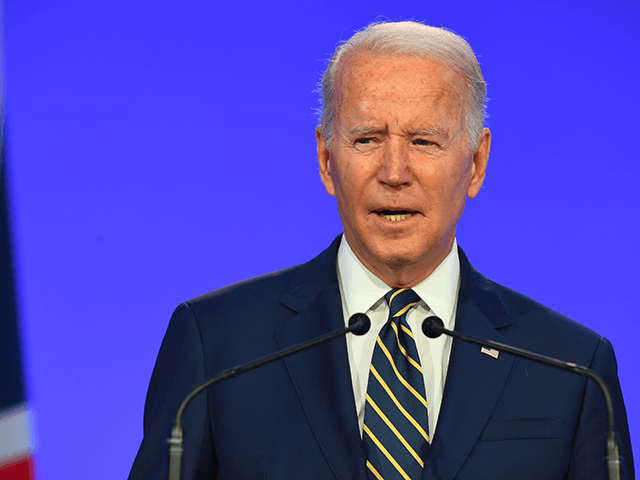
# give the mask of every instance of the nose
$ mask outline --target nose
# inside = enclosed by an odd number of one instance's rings
[[[408,153],[406,148],[401,141],[395,141],[391,140],[386,144],[383,154],[382,165],[378,172],[378,179],[381,183],[396,187],[403,185],[409,185],[412,181],[412,176],[410,171]]]

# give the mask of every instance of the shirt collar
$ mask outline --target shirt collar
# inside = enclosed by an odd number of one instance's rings
[[[363,265],[354,253],[343,235],[339,248],[337,262],[339,279],[345,298],[343,300],[349,315],[360,312],[365,312],[377,308],[390,288]],[[412,288],[428,306],[431,311],[443,320],[447,328],[453,324],[453,313],[458,294],[460,271],[460,265],[456,239],[454,237],[452,248],[447,256],[431,275],[417,285]]]

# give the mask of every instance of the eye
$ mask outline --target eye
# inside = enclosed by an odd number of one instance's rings
[[[354,140],[353,147],[356,151],[364,152],[368,152],[376,148],[377,143],[377,139],[373,137],[359,137]]]
[[[432,145],[436,146],[438,145],[434,142],[428,140],[422,139],[418,139],[414,140],[414,142],[415,145],[424,146],[432,146]]]

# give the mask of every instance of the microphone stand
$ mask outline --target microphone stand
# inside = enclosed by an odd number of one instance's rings
[[[615,432],[613,403],[608,387],[600,375],[586,367],[539,354],[491,340],[483,340],[472,337],[444,328],[444,324],[440,318],[433,316],[425,319],[422,325],[423,333],[430,338],[437,338],[443,333],[456,339],[486,347],[493,348],[517,356],[565,370],[593,379],[601,389],[605,398],[608,420],[607,456],[606,456],[609,480],[620,480],[620,459],[618,438]]]
[[[300,343],[273,354],[265,356],[251,362],[229,368],[197,387],[188,394],[180,405],[171,429],[171,435],[167,442],[169,446],[169,457],[168,480],[181,480],[181,465],[184,448],[183,444],[184,436],[182,422],[182,416],[187,405],[200,393],[211,386],[221,381],[226,380],[248,371],[320,344],[343,336],[350,332],[360,336],[367,333],[370,327],[370,321],[366,314],[356,312],[349,320],[349,326],[343,329],[316,338],[308,342]]]

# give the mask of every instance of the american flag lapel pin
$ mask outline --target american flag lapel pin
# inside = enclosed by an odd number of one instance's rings
[[[488,348],[483,346],[481,349],[481,353],[483,353],[492,357],[495,359],[497,359],[499,355],[499,351],[495,349],[491,348]]]

